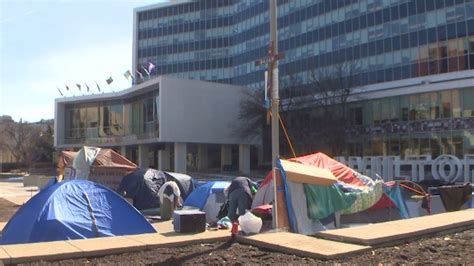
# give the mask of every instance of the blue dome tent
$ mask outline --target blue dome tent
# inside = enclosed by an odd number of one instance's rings
[[[41,191],[20,208],[7,224],[4,229],[0,244],[10,244],[40,242],[73,239],[80,239],[107,236],[114,236],[157,232],[141,214],[119,195],[102,185],[85,180],[72,180],[58,183],[48,187]]]
[[[168,172],[149,168],[151,169],[143,170],[139,169],[124,176],[116,192],[124,197],[133,199],[133,205],[139,210],[146,210],[160,207],[160,202],[158,192],[161,186],[168,181],[175,181],[180,189],[181,195],[184,201],[193,190],[195,186],[195,182],[190,175]]]
[[[219,212],[221,205],[225,203],[226,199],[224,192],[225,188],[229,186],[231,182],[225,181],[210,181],[197,187],[189,194],[183,205],[184,205],[183,209],[198,209],[206,213],[206,222],[211,223],[217,221],[217,216]]]
[[[166,178],[164,174],[157,170],[151,169],[145,170],[139,169],[123,177],[118,189],[117,188],[117,193],[123,197],[133,199],[133,206],[139,210],[143,210],[156,208],[160,208],[160,201],[159,197],[158,192],[161,186],[166,182]]]

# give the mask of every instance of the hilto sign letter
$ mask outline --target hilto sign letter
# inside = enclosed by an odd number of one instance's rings
[[[457,182],[474,182],[474,155],[465,154],[462,160],[453,155],[444,154],[432,159],[431,155],[415,155],[407,156],[403,159],[399,156],[385,156],[347,157],[336,157],[337,160],[345,164],[359,172],[366,175],[373,176],[379,175],[386,181],[401,178],[417,182],[426,179],[432,179],[445,181],[450,183]]]
[[[463,166],[462,162],[456,157],[452,155],[441,155],[435,159],[432,163],[432,168],[431,166],[433,178],[438,179],[442,179],[448,183],[454,182],[460,178],[462,174]]]

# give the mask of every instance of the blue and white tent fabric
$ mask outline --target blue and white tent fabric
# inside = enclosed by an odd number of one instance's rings
[[[358,178],[363,181],[366,186],[360,192],[360,188],[355,189],[349,192],[345,192],[348,194],[351,194],[355,196],[355,200],[351,206],[347,208],[341,210],[340,214],[349,214],[356,213],[364,211],[368,209],[379,201],[383,193],[384,193],[383,186],[384,183],[383,180],[373,180],[369,177],[362,175],[358,175]],[[351,186],[350,184],[347,184],[346,187]]]
[[[21,207],[4,228],[0,244],[7,244],[26,243],[88,238],[148,233],[156,232],[147,220],[132,206],[128,202],[111,190],[99,184],[85,180],[71,180],[54,184],[41,191]]]
[[[210,223],[218,221],[217,216],[219,212],[220,208],[226,201],[226,196],[224,191],[231,183],[227,181],[210,181],[195,188],[194,191],[189,194],[183,205],[183,209],[198,209],[206,213],[206,222]]]

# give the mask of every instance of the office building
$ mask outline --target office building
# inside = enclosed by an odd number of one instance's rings
[[[200,81],[194,81],[163,76],[142,83],[122,91],[104,94],[89,95],[69,98],[57,98],[55,104],[55,147],[62,149],[79,150],[83,145],[113,148],[136,163],[144,170],[148,167],[185,173],[196,171],[225,170],[246,173],[250,172],[251,152],[256,148],[257,140],[240,137],[233,131],[240,126],[238,118],[238,108],[244,87]]]
[[[340,64],[353,65],[352,71],[345,73],[345,78],[350,80],[356,97],[349,97],[352,133],[345,154],[361,156],[384,155],[454,154],[461,157],[474,151],[474,0],[298,0],[294,1],[278,0],[278,49],[286,55],[279,63],[281,101],[312,94],[313,73],[328,71]],[[255,61],[267,55],[269,36],[269,0],[201,0],[197,1],[174,1],[136,9],[134,17],[133,56],[134,72],[142,72],[150,62],[156,66],[151,76],[168,75],[245,86],[255,89],[263,89],[265,65],[256,66]],[[304,106],[306,114],[288,124],[310,124],[318,113],[310,106]]]

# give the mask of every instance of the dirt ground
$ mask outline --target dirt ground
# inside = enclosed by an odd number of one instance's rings
[[[424,264],[428,263],[443,264],[474,264],[474,229],[459,233],[422,239],[390,247],[380,248],[341,259],[327,261],[286,254],[232,242],[222,242],[192,245],[183,247],[167,248],[158,248],[153,250],[92,258],[84,258],[51,262],[41,261],[27,265],[81,265],[85,264],[98,265],[124,265],[149,264],[166,265],[219,264],[313,264],[351,264],[376,265],[381,264]],[[0,222],[6,222],[15,212],[20,207],[0,197]]]
[[[442,236],[422,239],[408,243],[395,246],[376,249],[356,255],[336,260],[327,261],[290,255],[232,242],[220,242],[208,244],[200,244],[183,247],[167,248],[158,248],[153,250],[94,258],[85,258],[52,262],[37,262],[28,265],[81,265],[85,264],[94,265],[142,265],[146,264],[165,265],[222,264],[231,264],[235,265],[248,264],[322,264],[331,265],[350,264],[369,265],[392,264],[425,264],[429,263],[442,264],[474,264],[474,230],[469,230],[464,232]]]

